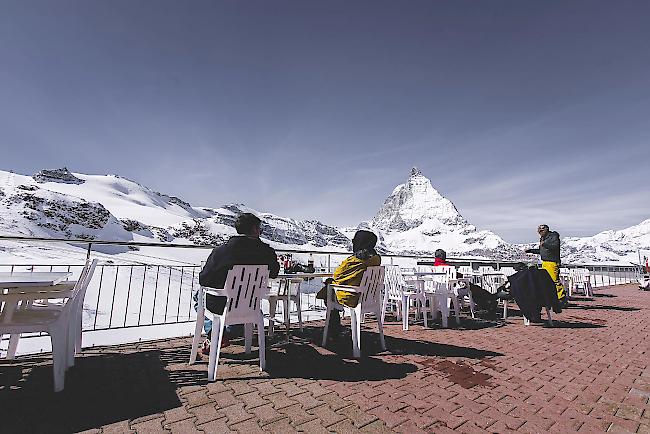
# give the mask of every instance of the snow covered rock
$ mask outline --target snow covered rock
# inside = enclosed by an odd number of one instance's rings
[[[33,179],[37,182],[41,183],[50,182],[55,182],[73,184],[81,184],[85,181],[76,177],[65,167],[59,169],[49,170],[44,169],[33,175]]]

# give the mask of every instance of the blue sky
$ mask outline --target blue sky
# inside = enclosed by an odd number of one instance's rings
[[[407,179],[411,166],[418,166],[441,193],[451,199],[468,220],[480,228],[493,230],[511,242],[535,241],[537,224],[544,221],[564,235],[590,235],[605,229],[628,227],[650,217],[650,49],[650,2],[644,1],[334,1],[191,1],[1,1],[0,6],[0,168],[26,174],[63,165],[82,173],[116,173],[203,207],[238,201],[259,210],[297,218],[316,218],[328,224],[352,226],[371,218],[394,187]]]

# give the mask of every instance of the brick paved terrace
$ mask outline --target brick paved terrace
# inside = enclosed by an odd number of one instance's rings
[[[318,346],[322,324],[311,322],[295,343],[268,349],[268,372],[259,373],[257,353],[245,355],[240,340],[224,350],[216,383],[206,382],[207,356],[202,363],[188,366],[190,338],[87,349],[67,375],[65,392],[55,395],[52,391],[52,368],[49,356],[24,357],[12,362],[0,361],[0,432],[14,432],[204,432],[409,432],[533,432],[650,432],[650,293],[641,292],[631,285],[599,289],[593,299],[575,299],[571,307],[556,317],[555,328],[537,324],[523,326],[521,316],[513,316],[506,322],[464,318],[461,325],[450,329],[414,327],[404,333],[398,323],[388,317],[386,329],[388,351],[380,352],[373,321],[367,322],[362,341],[365,357],[358,361],[352,359],[349,333],[325,349]]]

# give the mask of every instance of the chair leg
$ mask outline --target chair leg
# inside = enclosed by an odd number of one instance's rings
[[[350,309],[351,322],[352,334],[353,356],[355,358],[361,358],[360,343],[360,317],[361,315],[360,310],[360,306]]]
[[[277,307],[278,302],[277,298],[273,297],[269,297],[269,324],[268,337],[273,336],[274,332],[274,328],[275,318]]]
[[[215,315],[214,317],[209,358],[208,371],[208,381],[216,381],[218,363],[219,359],[221,346],[225,325],[225,316]]]
[[[327,308],[325,325],[323,333],[322,341],[322,345],[320,346],[325,347],[326,345],[327,339],[329,326],[331,313],[331,307],[328,306]]]
[[[265,342],[264,325],[262,313],[260,310],[260,316],[258,320],[258,343],[260,363],[260,371],[264,371],[266,367],[266,361]]]
[[[403,330],[408,332],[409,328],[409,322],[408,305],[409,301],[408,296],[407,297],[406,295],[402,297],[402,314]]]
[[[253,329],[253,324],[251,323],[246,323],[245,325],[244,323],[245,351],[246,354],[250,354],[251,350],[252,339]]]
[[[416,305],[420,304],[419,305],[419,309],[422,313],[424,325],[425,328],[428,328],[427,310],[426,307],[426,297],[425,299],[421,299],[416,301]],[[433,312],[431,309],[431,302],[430,304],[430,308],[431,312]],[[433,319],[433,313],[432,315],[432,321]]]
[[[403,303],[400,301],[397,302],[395,302],[396,319],[397,317],[398,321],[401,321],[402,319],[402,312]]]
[[[376,313],[378,320],[377,322],[378,326],[378,331],[380,339],[380,343],[382,351],[385,351],[386,349],[385,339],[383,331],[383,319],[382,321],[380,314],[379,316],[379,312]]]
[[[471,316],[474,320],[475,316],[475,304],[472,295],[471,290],[470,290],[468,295],[469,299],[469,303],[470,307]]]
[[[58,326],[53,328],[49,332],[52,344],[53,366],[54,388],[55,393],[64,390],[65,380],[65,375],[67,359],[66,355],[67,343],[67,330]]]
[[[195,327],[194,336],[193,336],[191,352],[189,364],[191,365],[195,363],[203,327],[205,318],[204,315],[204,309],[199,308],[197,313],[197,317]]]
[[[381,318],[382,324],[385,320],[385,315],[388,305],[388,292],[385,292],[383,297],[382,304],[381,314]]]
[[[530,321],[524,314],[523,318],[523,322],[525,326],[529,326],[530,325]]]
[[[301,307],[302,305],[301,295],[299,292],[296,298],[296,303],[298,315],[299,328],[302,333],[303,330],[302,311]]]
[[[10,336],[7,353],[6,359],[11,360],[15,358],[15,356],[17,349],[18,343],[20,338],[20,334],[11,334]]]
[[[65,335],[66,336],[65,351],[65,359],[66,369],[74,366],[75,360],[76,348],[78,340],[77,337],[77,324],[75,320],[72,323],[68,325]]]
[[[290,326],[290,301],[288,297],[282,299],[283,305],[283,311],[285,324],[287,335],[288,338]]]
[[[460,325],[460,312],[459,301],[458,297],[451,293],[449,299],[450,298],[451,302],[453,305],[455,316],[455,320],[457,325]]]
[[[449,301],[448,297],[444,294],[439,294],[436,296],[438,305],[439,306],[442,319],[441,318],[443,328],[448,328],[449,308]]]
[[[503,320],[507,320],[508,310],[508,302],[507,300],[503,300]]]

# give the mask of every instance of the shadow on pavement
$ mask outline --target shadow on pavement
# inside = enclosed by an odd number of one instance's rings
[[[606,327],[605,325],[586,322],[570,321],[565,321],[561,320],[553,319],[553,326],[548,325],[548,324],[545,320],[543,326],[547,328],[566,329],[573,329],[596,328],[601,328]]]
[[[66,373],[66,388],[60,393],[53,393],[53,384],[51,359],[35,358],[19,360],[9,365],[0,364],[0,406],[4,415],[12,417],[2,417],[1,432],[76,432],[116,422],[158,413],[182,405],[175,392],[178,385],[195,383],[205,379],[205,372],[188,371],[178,379],[171,378],[165,367],[163,352],[154,350],[124,354],[107,354],[77,358],[75,366]]]
[[[624,311],[628,312],[633,311],[638,311],[642,309],[635,307],[617,306],[595,305],[575,305],[573,306],[569,306],[568,310],[569,309],[574,310],[572,309],[583,310],[605,310]]]
[[[391,379],[400,379],[405,377],[410,373],[417,371],[417,366],[411,363],[387,362],[378,357],[366,356],[358,360],[344,357],[338,354],[322,354],[315,348],[309,345],[293,344],[288,344],[280,351],[272,351],[267,354],[267,371],[271,377],[318,379],[342,381],[377,381]]]

